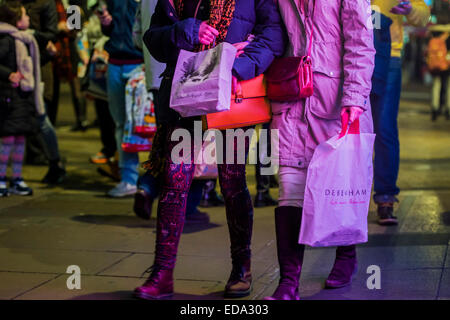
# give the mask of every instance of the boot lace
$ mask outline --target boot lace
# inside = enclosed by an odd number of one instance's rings
[[[149,276],[144,285],[152,284],[156,284],[158,283],[158,279],[157,275],[161,268],[160,266],[153,264],[155,265],[152,265],[148,268],[141,274],[141,278],[145,276],[143,275],[149,274]]]

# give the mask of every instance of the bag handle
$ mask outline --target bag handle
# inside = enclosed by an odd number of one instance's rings
[[[349,124],[349,120],[350,114],[346,111],[342,116],[341,121],[342,119],[342,126],[341,131],[339,135],[339,139],[343,137],[348,133],[348,134],[360,134],[360,124],[359,119],[356,120]],[[347,131],[348,128],[348,132]]]

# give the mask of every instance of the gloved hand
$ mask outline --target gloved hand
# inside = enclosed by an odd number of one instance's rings
[[[401,15],[408,15],[412,10],[412,6],[409,0],[407,1],[398,0],[399,4],[391,9],[390,12],[394,14]]]

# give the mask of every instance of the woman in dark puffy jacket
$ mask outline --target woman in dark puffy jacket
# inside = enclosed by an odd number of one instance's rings
[[[8,196],[10,191],[15,194],[22,195],[32,195],[32,190],[24,182],[22,176],[22,167],[25,143],[25,135],[33,130],[32,124],[35,116],[36,105],[43,107],[42,97],[40,89],[39,56],[38,46],[33,36],[23,31],[29,27],[29,18],[23,6],[18,1],[9,1],[0,5],[0,143],[0,197]],[[7,186],[6,173],[10,157],[12,165],[12,178],[9,191]]]
[[[144,36],[144,40],[151,54],[159,61],[167,64],[160,90],[160,102],[156,112],[160,126],[154,142],[150,163],[153,170],[157,165],[157,161],[161,156],[164,161],[161,172],[163,184],[158,207],[157,230],[155,260],[150,277],[143,285],[135,290],[135,296],[145,299],[157,299],[173,295],[173,270],[175,266],[177,249],[184,222],[187,196],[193,177],[195,165],[175,164],[170,157],[172,149],[175,144],[170,137],[175,128],[193,129],[194,118],[181,118],[179,114],[169,108],[170,91],[175,67],[180,49],[195,51],[203,44],[207,48],[222,42],[234,43],[240,54],[235,60],[232,72],[235,80],[245,80],[254,78],[265,71],[276,56],[282,55],[284,51],[285,39],[278,10],[273,0],[177,0],[159,0],[152,19],[150,28]],[[252,280],[250,266],[251,253],[250,248],[253,218],[253,208],[249,192],[246,185],[245,164],[220,164],[219,169],[219,181],[226,204],[226,211],[231,243],[232,271],[225,288],[225,296],[230,297],[241,297],[250,294]],[[245,42],[251,34],[256,36],[251,43]]]

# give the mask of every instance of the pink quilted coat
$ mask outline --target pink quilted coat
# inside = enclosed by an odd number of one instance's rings
[[[278,0],[279,8],[289,36],[289,43],[285,56],[301,56],[307,53],[311,31],[311,20],[314,26],[312,49],[312,56],[314,75],[314,93],[312,97],[296,102],[282,103],[272,102],[273,117],[272,128],[279,129],[280,143],[279,148],[280,165],[307,168],[317,144],[327,140],[340,131],[340,111],[343,106],[358,106],[366,110],[360,118],[361,132],[373,132],[373,126],[370,105],[371,78],[373,72],[375,51],[373,45],[373,34],[371,18],[370,0],[315,0],[315,12],[312,20],[314,0]],[[304,3],[304,13],[301,12],[302,3]]]

